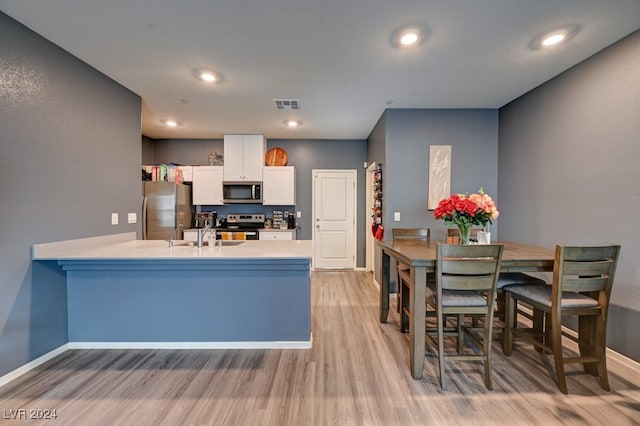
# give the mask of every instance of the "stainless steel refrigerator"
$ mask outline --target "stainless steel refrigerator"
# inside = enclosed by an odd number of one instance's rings
[[[143,239],[155,240],[160,239],[183,239],[183,230],[191,227],[192,223],[191,186],[169,182],[143,182],[143,202],[142,215]]]

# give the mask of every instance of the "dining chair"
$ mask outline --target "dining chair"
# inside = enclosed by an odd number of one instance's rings
[[[498,320],[494,326],[494,334],[504,334],[505,314],[505,301],[504,288],[508,286],[519,285],[544,285],[547,283],[542,279],[538,278],[522,272],[500,272],[496,288],[496,309],[495,316]],[[447,233],[447,241],[459,242],[459,230],[456,228],[448,228]],[[470,235],[470,239],[477,239],[477,233],[483,228],[471,228]],[[503,352],[506,343],[503,335]],[[521,314],[527,315],[526,311]]]
[[[565,375],[564,365],[570,363],[582,363],[586,372],[599,376],[601,387],[608,391],[609,387],[606,363],[606,339],[607,317],[610,295],[620,249],[619,245],[583,247],[557,245],[555,254],[552,285],[531,285],[506,287],[506,316],[505,355],[509,356],[512,352],[514,335],[524,337],[538,349],[553,354],[558,386],[562,393],[568,394]],[[529,305],[533,310],[533,327],[519,326],[517,321],[518,303]],[[579,356],[564,357],[563,352],[563,336],[579,345]],[[562,324],[566,317],[578,316],[578,335],[562,329]]]
[[[400,312],[400,328],[402,332],[406,332],[408,328],[408,303],[409,298],[408,293],[410,284],[410,265],[400,262],[396,260],[397,282],[397,311]],[[393,240],[412,241],[430,241],[430,228],[393,228],[392,231]],[[404,294],[404,302],[405,308],[403,309],[403,292]],[[407,312],[404,312],[404,322],[403,319],[403,310]]]
[[[484,380],[487,388],[492,390],[491,346],[496,285],[503,251],[503,245],[479,245],[437,244],[435,286],[427,286],[427,312],[431,311],[435,314],[436,326],[426,326],[427,336],[437,347],[441,387],[446,390],[445,365],[446,361],[482,361],[484,366]],[[457,352],[445,351],[444,337],[455,337]],[[482,327],[474,327],[472,323],[464,321],[466,317],[483,316]],[[476,351],[465,351],[464,342],[466,334],[476,345]],[[447,321],[447,317],[455,319],[455,325],[451,326]]]

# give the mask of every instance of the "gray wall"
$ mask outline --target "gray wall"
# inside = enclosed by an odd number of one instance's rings
[[[138,225],[125,225],[127,212],[140,212],[141,186],[131,184],[140,180],[140,98],[5,15],[0,13],[0,170],[0,331],[0,376],[21,366],[67,342],[66,288],[64,275],[57,265],[45,262],[31,264],[31,244],[60,240],[134,231]],[[110,226],[110,212],[119,212],[121,225]]]
[[[141,154],[142,164],[154,164],[153,156],[154,149],[153,144],[154,140],[143,135],[142,138],[142,150]]]
[[[358,217],[357,254],[356,262],[358,267],[365,267],[365,238],[362,221],[365,208],[365,174],[364,163],[367,157],[367,140],[289,140],[267,139],[267,148],[282,147],[288,154],[288,165],[296,166],[296,210],[301,211],[302,217],[297,219],[298,231],[298,239],[312,239],[312,169],[357,169],[357,201]],[[153,159],[155,163],[170,162],[188,165],[206,165],[209,153],[213,150],[223,154],[223,140],[162,140],[158,139],[153,142]],[[235,206],[223,206],[207,207],[206,210],[215,209],[220,216],[231,211],[244,212],[263,212],[268,215],[273,209],[292,210],[289,206],[273,206],[237,205]]]
[[[547,246],[561,244],[605,244],[614,242],[623,244],[612,295],[612,304],[609,315],[608,346],[636,360],[640,360],[640,333],[636,325],[640,323],[640,230],[632,221],[640,210],[640,142],[640,32],[636,32],[501,109],[500,115],[499,163],[500,233],[502,238]]]
[[[386,162],[386,130],[387,110],[382,114],[368,138],[367,143],[367,160],[368,164],[375,162],[380,163],[384,166]],[[383,198],[385,194],[383,191]]]

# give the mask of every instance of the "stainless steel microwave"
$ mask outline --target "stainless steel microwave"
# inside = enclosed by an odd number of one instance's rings
[[[225,181],[223,184],[223,199],[224,203],[262,203],[262,192],[261,190],[262,182],[229,182]]]

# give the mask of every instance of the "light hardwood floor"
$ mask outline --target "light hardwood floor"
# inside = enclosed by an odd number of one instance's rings
[[[121,425],[356,425],[537,424],[541,425],[564,424],[623,425],[640,423],[640,370],[636,364],[614,354],[608,357],[611,392],[603,391],[595,378],[582,373],[577,366],[568,375],[569,396],[559,392],[553,379],[553,361],[523,344],[516,345],[512,358],[504,358],[498,341],[494,341],[494,391],[487,391],[484,385],[481,365],[472,363],[453,364],[447,369],[448,391],[441,391],[437,376],[437,357],[428,351],[423,380],[412,380],[409,370],[408,337],[398,332],[398,317],[393,308],[388,324],[379,324],[377,304],[378,291],[369,272],[314,272],[312,279],[313,348],[309,350],[71,350],[0,388],[0,424]],[[57,420],[12,420],[5,418],[22,409],[56,409]]]

